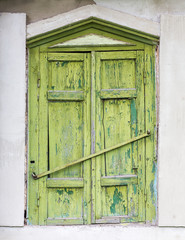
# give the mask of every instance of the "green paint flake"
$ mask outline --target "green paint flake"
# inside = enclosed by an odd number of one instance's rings
[[[97,145],[99,148],[100,151],[101,149],[101,144],[99,143],[97,143]]]
[[[65,187],[65,191],[68,195],[72,195],[73,193],[73,191],[71,190],[67,190]]]
[[[154,196],[154,181],[152,180],[150,184],[150,187],[151,199],[153,202]]]
[[[131,103],[131,120],[132,130],[136,129],[135,130],[135,136],[137,136],[137,123],[136,125],[137,121],[137,113],[136,109],[135,100],[132,100]]]
[[[135,103],[135,100],[132,100],[131,103],[131,123],[134,124],[136,123],[137,115]]]
[[[130,157],[130,147],[127,151],[127,155],[129,159]]]
[[[63,61],[61,64],[62,67],[66,65],[67,63],[68,65],[68,61]]]
[[[82,131],[83,127],[83,124],[81,124],[78,128],[79,131]]]
[[[137,193],[137,189],[135,184],[133,185],[134,193],[135,195]]]
[[[153,161],[152,173],[155,173],[156,167],[155,161],[154,163]]]
[[[110,138],[110,128],[106,129],[108,130],[108,135]]]
[[[150,122],[151,118],[150,120],[150,110],[148,109],[147,108],[149,122]]]
[[[61,195],[63,194],[63,190],[57,190],[57,192],[60,196]]]
[[[83,87],[81,85],[81,80],[80,78],[78,82],[79,88]]]

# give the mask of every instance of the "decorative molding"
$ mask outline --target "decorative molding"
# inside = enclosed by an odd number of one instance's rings
[[[70,40],[69,40],[65,42],[54,45],[48,48],[64,47],[67,46],[100,46],[105,45],[103,46],[122,45],[133,45],[133,44],[126,42],[110,38],[102,36],[95,34],[89,34],[87,35]]]

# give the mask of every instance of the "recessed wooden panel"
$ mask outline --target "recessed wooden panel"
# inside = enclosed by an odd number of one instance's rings
[[[104,136],[104,140],[105,148],[112,146],[114,144],[118,144],[127,140],[131,138],[131,121],[130,116],[131,118],[130,107],[130,100],[104,100],[104,116],[103,120],[104,130],[105,131]],[[131,144],[128,145],[112,151],[105,154],[105,174],[108,176],[120,175],[127,174],[131,173],[131,155],[132,153]]]
[[[83,156],[83,102],[50,102],[49,105],[49,164],[50,170],[58,166],[66,164],[71,162]],[[57,172],[51,175],[53,177],[82,177],[82,171],[81,164],[77,164],[71,167]]]
[[[50,80],[49,78],[50,84],[50,89],[55,90],[59,90],[78,91],[83,89],[84,85],[84,62],[82,61],[63,60],[58,60],[49,63],[50,67]]]
[[[83,189],[81,188],[61,188],[55,189],[49,188],[48,195],[48,218],[54,219],[61,218],[82,218],[82,205]]]
[[[136,53],[134,52],[123,52],[119,54],[115,52],[113,53],[101,53],[101,62],[100,60],[101,67],[100,72],[101,70],[101,80],[102,78],[101,87],[103,89],[116,89],[123,88],[127,89],[136,87],[136,76],[135,78],[136,72]]]
[[[102,188],[103,196],[104,200],[103,209],[103,216],[122,216],[127,215],[128,212],[127,207],[128,202],[127,201],[127,186],[112,186],[110,187],[106,187]]]
[[[127,88],[135,88],[136,84],[135,83],[135,61],[133,60],[105,60],[101,61],[101,74],[103,75],[102,88],[102,89]]]

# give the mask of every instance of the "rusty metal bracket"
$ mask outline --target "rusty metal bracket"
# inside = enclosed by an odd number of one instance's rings
[[[34,180],[36,180],[47,175],[58,171],[66,168],[76,164],[90,159],[98,156],[105,153],[116,149],[131,143],[147,137],[151,135],[150,130],[148,130],[147,133],[144,134],[131,139],[122,143],[116,145],[112,147],[107,148],[96,153],[90,155],[86,157],[81,158],[77,160],[67,164],[66,165],[57,167],[51,170],[49,170],[45,172],[41,173],[37,175],[33,171],[32,176]]]

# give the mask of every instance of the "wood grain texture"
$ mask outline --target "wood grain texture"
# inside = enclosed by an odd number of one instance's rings
[[[40,56],[40,73],[41,81],[40,79],[39,102],[39,145],[38,143],[39,151],[39,170],[42,171],[46,171],[48,168],[48,109],[47,96],[46,94],[48,90],[48,68],[47,53],[41,53]],[[47,214],[47,203],[46,199],[48,194],[46,186],[46,181],[47,177],[43,177],[45,178],[39,179],[39,225],[44,225],[46,224]]]
[[[61,37],[63,33],[59,34],[57,38],[51,37],[46,44],[40,47],[40,55],[38,48],[33,48],[30,52],[30,79],[29,128],[31,132],[29,147],[30,147],[29,159],[35,162],[29,163],[29,224],[52,225],[87,224],[96,223],[155,222],[156,216],[156,173],[155,150],[156,141],[155,130],[155,94],[154,49],[151,45],[147,45],[127,38],[130,33],[119,35],[115,35],[121,30],[117,29],[113,33],[104,32],[98,26],[94,32],[106,37],[111,36],[118,40],[128,41],[135,46],[125,48],[121,51],[117,48],[108,48],[104,51],[96,52],[96,47],[89,47],[87,53],[56,52],[52,52],[48,47],[72,38],[69,36]],[[79,37],[92,31],[88,28],[73,32],[73,37]],[[37,176],[43,177],[35,181],[31,177],[31,172],[44,173]],[[40,88],[37,88],[38,69],[40,73]],[[152,136],[146,133],[149,128]],[[106,30],[111,29],[105,23]],[[92,28],[98,25],[92,23]]]
[[[118,144],[132,137],[142,134],[144,130],[144,83],[143,78],[144,64],[143,51],[132,52],[105,52],[96,54],[96,141],[96,151],[108,148],[114,143]],[[145,179],[145,156],[145,142],[142,140],[137,143],[130,144],[106,153],[101,158],[97,156],[96,165],[96,182],[95,186],[96,190],[96,222],[102,222],[106,223],[106,217],[119,216],[119,222],[131,222],[144,221],[145,217],[144,211],[145,211],[144,193]],[[116,92],[123,88],[132,89],[137,88],[137,97],[134,99],[123,99],[111,96],[111,99],[102,99],[99,93],[114,88]],[[125,185],[119,178],[121,175],[136,174],[138,181],[125,181]],[[101,183],[107,186],[102,187]],[[140,147],[139,154],[137,152]],[[107,223],[110,221],[107,218]],[[119,207],[121,203],[122,208]],[[113,187],[113,181],[115,185]],[[139,165],[138,163],[139,156]]]
[[[49,90],[48,94],[49,102],[48,101],[49,109],[49,169],[53,169],[58,166],[69,164],[77,158],[81,158],[86,154],[90,153],[90,77],[90,61],[89,54],[78,54],[74,53],[68,54],[54,54],[49,55],[50,72],[48,76],[51,76],[49,87],[55,90]],[[58,218],[64,219],[62,224],[83,223],[90,223],[91,214],[90,213],[90,195],[90,179],[91,175],[90,170],[90,160],[85,163],[80,163],[60,171],[55,172],[49,175],[52,178],[58,178],[58,181],[50,180],[48,196],[48,212],[47,223],[50,224],[51,220],[57,224]],[[82,219],[78,221],[72,221],[73,218]],[[74,178],[83,179],[83,182],[78,180],[74,180]],[[55,185],[56,190],[50,188]],[[61,178],[66,178],[66,180],[61,180]]]
[[[138,199],[138,203],[134,207],[133,203],[130,207],[133,209],[138,207],[138,220],[142,222],[146,221],[145,220],[145,169],[145,150],[146,152],[145,145],[145,139],[142,139],[142,140],[138,142],[137,150],[137,154],[138,160],[137,158],[138,166],[138,171],[137,169],[138,175],[138,188],[136,189],[137,195],[133,196],[134,197]],[[143,51],[137,51],[136,69],[137,87],[138,91],[137,94],[138,96],[136,101],[137,117],[137,134],[141,134],[145,132],[146,131],[145,126],[145,115],[144,117],[145,110],[144,112],[145,107],[144,96],[145,96],[144,89],[144,55]],[[132,190],[133,186],[131,186]]]
[[[27,202],[28,208],[27,206],[28,212],[28,224],[38,224],[39,213],[38,212],[38,182],[33,181],[33,179],[31,176],[32,172],[36,172],[39,170],[38,153],[38,133],[39,129],[38,120],[39,122],[38,115],[38,103],[37,99],[38,91],[37,85],[38,73],[40,70],[39,48],[29,49],[29,78],[28,87],[29,93],[28,91],[29,97],[28,95],[29,100],[28,102],[29,106],[28,109],[29,110],[28,115],[29,119],[28,121],[29,127],[28,125],[29,131],[29,137],[28,160],[28,204]]]
[[[84,100],[84,96],[83,91],[50,91],[52,90],[48,91],[48,100],[55,101],[82,101]]]
[[[145,93],[146,94],[145,99],[145,107],[146,109],[145,114],[146,124],[146,128],[151,130],[151,135],[146,141],[146,198],[146,221],[151,223],[155,225],[157,220],[157,172],[156,149],[156,99],[155,76],[155,47],[151,47],[147,45],[145,47],[145,72],[146,76]]]

